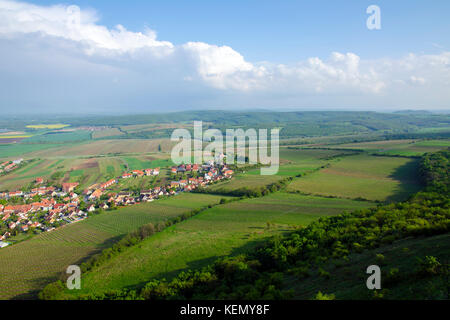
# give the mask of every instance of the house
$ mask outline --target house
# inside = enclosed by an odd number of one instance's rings
[[[22,157],[21,159],[14,160],[13,163],[14,164],[18,165],[22,163],[23,161]]]
[[[226,170],[224,173],[225,176],[231,176],[234,172],[231,170]]]
[[[179,183],[180,186],[186,186],[187,184],[187,180],[180,180]]]
[[[66,206],[65,204],[57,203],[59,204],[55,204],[53,207],[53,210],[58,210],[58,211],[63,209],[67,207]]]
[[[99,199],[102,196],[103,192],[101,189],[98,189],[94,191],[89,197],[90,201],[91,200]]]
[[[169,187],[174,188],[178,188],[180,185],[180,183],[176,181],[172,181],[171,184],[171,186]]]
[[[1,162],[0,167],[4,167],[8,165],[9,163],[10,165],[10,161],[6,161],[2,163]]]
[[[151,190],[143,190],[139,193],[142,195],[144,195],[149,196],[153,194],[153,191]]]
[[[153,173],[151,173],[155,176],[159,175],[160,173],[160,168],[155,168],[154,170],[153,168]]]
[[[10,198],[15,197],[19,197],[23,196],[23,192],[21,191],[13,191],[15,192],[10,192],[9,195]]]
[[[144,172],[140,170],[134,170],[132,171],[133,175],[135,175],[140,177],[144,176]]]
[[[87,215],[80,209],[76,209],[75,212],[78,216],[82,216]]]
[[[35,179],[35,183],[38,184],[42,184],[44,182],[43,178],[39,177]]]
[[[67,193],[69,193],[73,191],[79,184],[79,183],[75,182],[77,183],[63,183],[62,186],[62,190]]]
[[[105,210],[109,209],[109,206],[105,203],[100,207]]]
[[[144,171],[146,176],[151,176],[153,171],[152,169],[145,169]]]
[[[0,242],[0,248],[3,248],[8,246],[9,244],[9,243],[1,241]]]
[[[177,168],[176,167],[172,167],[171,169],[171,173],[176,174],[177,174]]]
[[[94,205],[92,204],[88,206],[87,210],[88,212],[92,212],[96,210]]]
[[[13,163],[8,165],[4,168],[4,171],[8,171],[6,172],[13,170],[16,166],[17,165]]]
[[[124,173],[122,176],[123,179],[127,179],[132,177],[133,175],[129,173]]]
[[[87,190],[93,190],[98,188],[99,187],[99,183],[96,183],[92,185],[87,188]]]
[[[64,197],[68,194],[66,192],[62,191],[54,191],[51,193],[52,197]]]
[[[2,241],[10,237],[12,235],[8,232],[7,232],[2,236],[0,236],[0,241]]]
[[[112,179],[100,185],[101,190],[102,189],[105,189],[117,183],[117,180],[116,179]]]
[[[214,175],[210,172],[209,171],[206,175],[205,173],[205,180],[211,180],[213,176]]]
[[[41,223],[40,223],[36,221],[37,222],[32,223],[31,227],[33,227],[37,228],[41,226]]]

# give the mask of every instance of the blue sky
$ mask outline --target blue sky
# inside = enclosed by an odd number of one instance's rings
[[[331,51],[348,52],[357,52],[363,58],[377,58],[381,56],[397,57],[412,52],[438,52],[443,48],[450,49],[450,1],[444,0],[427,1],[419,0],[371,1],[357,0],[326,1],[296,0],[282,1],[266,0],[229,0],[225,1],[209,0],[176,1],[172,0],[133,0],[129,1],[86,0],[69,2],[53,1],[32,1],[33,3],[45,5],[63,3],[78,5],[82,8],[94,8],[100,13],[101,23],[111,28],[120,23],[131,31],[141,31],[146,27],[157,30],[159,40],[168,40],[175,44],[182,44],[188,41],[199,41],[221,45],[228,45],[242,54],[250,61],[270,61],[284,63],[292,62],[312,56],[327,56]],[[380,7],[382,15],[382,29],[378,31],[371,31],[366,28],[366,8],[373,3]]]
[[[300,1],[235,0],[221,1],[145,1],[141,0],[119,1],[93,0],[54,1],[28,1],[0,0],[0,106],[18,111],[93,110],[98,112],[131,110],[146,111],[197,108],[307,108],[392,110],[397,109],[449,109],[450,63],[450,1],[403,1],[360,0]],[[381,8],[381,30],[368,30],[366,26],[366,8],[373,3]],[[73,15],[67,11],[70,4],[81,7],[80,23],[75,27],[68,24]]]

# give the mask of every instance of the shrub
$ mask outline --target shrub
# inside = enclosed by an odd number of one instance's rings
[[[333,294],[325,294],[320,291],[319,291],[314,298],[314,300],[335,300],[335,295]]]

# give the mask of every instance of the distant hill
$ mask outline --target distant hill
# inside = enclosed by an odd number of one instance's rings
[[[284,138],[339,135],[372,134],[398,134],[420,132],[424,132],[429,128],[450,128],[450,114],[446,115],[417,111],[401,111],[394,113],[360,112],[350,111],[312,111],[290,112],[252,111],[240,112],[232,111],[206,110],[204,111],[192,111],[152,114],[135,114],[115,116],[108,115],[102,116],[80,116],[76,117],[60,116],[36,116],[9,118],[0,119],[0,127],[17,130],[27,130],[27,125],[34,123],[50,124],[55,123],[65,123],[73,127],[88,126],[108,126],[122,129],[123,126],[147,124],[175,123],[192,125],[193,121],[198,120],[205,122],[205,128],[216,128],[220,130],[231,128],[281,128],[280,136]],[[125,132],[119,138],[124,139],[146,139],[165,136],[169,137],[172,130],[161,131],[157,137],[154,131],[140,130],[142,131]]]
[[[433,113],[427,110],[398,110],[400,111],[396,111],[393,113],[400,114],[418,115],[424,115],[422,114],[429,115],[433,114]]]

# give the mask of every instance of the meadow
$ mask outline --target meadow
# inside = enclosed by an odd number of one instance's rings
[[[310,149],[298,149],[280,148],[280,164],[278,173],[274,175],[263,176],[260,169],[251,169],[235,175],[232,180],[210,186],[209,189],[214,190],[233,191],[233,190],[246,187],[251,188],[263,187],[273,183],[279,181],[288,176],[293,177],[302,174],[302,175],[316,170],[330,162],[332,162],[334,157],[354,154],[354,152],[345,152],[334,150]]]
[[[98,292],[126,287],[137,287],[153,278],[169,278],[173,277],[183,270],[190,268],[194,269],[203,267],[220,257],[239,254],[251,249],[264,239],[273,235],[282,233],[299,225],[306,225],[320,217],[338,214],[346,211],[373,206],[372,203],[342,199],[332,199],[279,192],[261,198],[247,199],[213,207],[181,223],[175,225],[145,240],[138,245],[130,248],[94,270],[85,274],[83,280],[83,288],[75,294]]]
[[[38,125],[27,125],[26,128],[35,129],[60,129],[71,126],[67,124],[40,124]]]
[[[101,139],[111,137],[115,137],[122,136],[124,133],[117,128],[110,128],[108,129],[96,131],[93,132],[92,137],[94,139]]]
[[[38,134],[28,138],[22,142],[29,144],[36,143],[48,143],[52,144],[57,143],[64,143],[71,142],[84,141],[91,140],[92,136],[90,131],[82,130],[76,130],[78,131],[58,132],[51,131],[42,134]]]
[[[397,201],[404,200],[411,194],[418,191],[421,187],[417,174],[418,166],[418,160],[405,158],[373,156],[362,154],[342,158],[332,163],[329,167],[301,178],[296,179],[286,188],[290,192],[298,192],[326,196],[331,196],[354,199],[361,198],[376,201]]]
[[[420,156],[426,153],[439,151],[450,147],[450,140],[418,140],[407,139],[403,140],[397,140],[377,141],[337,145],[329,146],[334,147],[354,149],[360,149],[366,151],[387,155],[412,156]]]
[[[25,139],[21,143],[0,145],[0,159],[19,156],[25,159],[40,158],[55,158],[68,157],[120,155],[136,154],[138,155],[164,153],[170,152],[173,145],[169,139],[158,139],[154,140],[138,139],[114,139],[110,140],[91,140],[82,142],[76,141],[68,141],[65,143],[42,143],[40,142],[27,144]]]
[[[47,283],[55,280],[65,269],[69,265],[79,263],[87,257],[111,245],[121,237],[147,223],[156,223],[190,211],[194,208],[202,207],[212,204],[216,204],[224,197],[196,194],[182,194],[178,196],[153,202],[127,207],[93,216],[83,221],[71,224],[47,233],[43,233],[21,242],[0,250],[0,259],[1,263],[0,274],[0,299],[22,298],[31,297]]]

